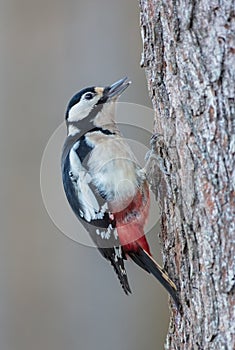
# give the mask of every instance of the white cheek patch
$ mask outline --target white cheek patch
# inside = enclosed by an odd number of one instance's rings
[[[93,107],[93,102],[92,104],[86,103],[89,101],[79,101],[79,103],[78,103],[71,108],[68,115],[68,121],[71,122],[76,122],[83,119],[87,116],[88,116]]]
[[[87,117],[93,108],[100,98],[101,96],[96,95],[92,100],[86,100],[82,98],[81,100],[70,109],[68,115],[68,119],[66,119],[70,122],[77,122]]]

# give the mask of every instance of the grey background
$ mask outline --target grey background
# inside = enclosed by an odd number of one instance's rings
[[[91,84],[104,85],[128,74],[133,83],[121,100],[150,106],[144,72],[139,66],[141,48],[138,1],[112,0],[91,1],[31,0],[0,0],[0,37],[1,117],[0,122],[1,186],[0,287],[0,350],[7,350],[65,350],[76,350],[158,349],[162,349],[168,322],[167,294],[156,281],[138,268],[128,262],[127,267],[133,295],[127,298],[122,291],[112,269],[101,257],[95,249],[83,247],[69,239],[56,228],[47,214],[41,198],[39,178],[41,158],[48,139],[63,119],[65,107],[72,94],[83,87]],[[157,252],[157,236],[154,230],[152,251]],[[162,262],[158,251],[158,261]]]

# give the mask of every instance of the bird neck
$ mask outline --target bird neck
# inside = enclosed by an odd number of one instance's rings
[[[118,128],[114,118],[115,118],[115,107],[114,103],[99,105],[90,112],[88,116],[82,119],[78,119],[77,121],[72,121],[66,120],[67,132],[68,136],[73,136],[79,134],[84,134],[95,128],[101,128],[105,130],[109,130],[112,132],[117,132]]]
[[[120,131],[117,125],[114,121],[107,123],[94,123],[92,122],[88,123],[84,123],[80,122],[66,122],[67,130],[67,136],[74,137],[78,136],[79,137],[80,137],[88,132],[89,132],[100,129],[107,130],[114,134],[118,134],[121,132]]]
[[[78,122],[70,122],[66,121],[67,131],[67,136],[74,136],[80,133],[81,133],[81,127],[80,127]]]

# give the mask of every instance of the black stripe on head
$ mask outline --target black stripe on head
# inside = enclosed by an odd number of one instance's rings
[[[69,102],[68,106],[67,107],[65,117],[66,115],[66,119],[68,119],[69,112],[71,108],[79,102],[81,98],[85,93],[90,92],[95,93],[95,87],[87,87],[89,88],[85,88],[80,91],[73,96]]]

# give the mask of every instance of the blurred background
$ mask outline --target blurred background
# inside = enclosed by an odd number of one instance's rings
[[[126,75],[130,77],[133,83],[120,100],[151,106],[147,92],[145,74],[139,65],[142,46],[140,35],[138,1],[112,0],[89,1],[73,0],[1,0],[0,5],[0,89],[1,116],[0,121],[1,186],[0,284],[0,350],[65,350],[118,350],[162,349],[168,325],[167,294],[155,280],[134,265],[126,263],[133,295],[126,298],[112,269],[95,249],[82,246],[66,237],[54,226],[43,205],[40,189],[40,166],[42,154],[50,136],[63,120],[65,107],[71,96],[83,86],[108,84]],[[152,248],[161,264],[160,252],[157,243],[157,231],[152,232]]]

